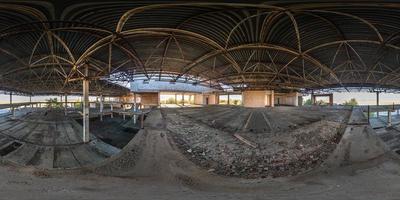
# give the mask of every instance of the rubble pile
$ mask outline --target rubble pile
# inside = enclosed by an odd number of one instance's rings
[[[169,113],[166,118],[168,122],[168,129],[179,149],[193,162],[204,168],[210,172],[223,175],[247,178],[260,178],[290,176],[305,172],[321,164],[335,148],[341,137],[345,128],[344,124],[337,121],[322,120],[301,126],[292,126],[291,130],[279,131],[272,133],[259,133],[245,132],[239,133],[244,138],[252,143],[257,144],[255,148],[234,137],[236,133],[223,131],[178,114],[173,114]]]

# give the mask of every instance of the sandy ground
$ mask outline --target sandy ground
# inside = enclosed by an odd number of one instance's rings
[[[336,199],[372,199],[399,199],[400,193],[400,163],[397,157],[391,154],[363,163],[359,163],[344,167],[328,170],[321,168],[300,176],[287,178],[265,179],[246,179],[218,176],[201,169],[189,161],[174,145],[165,129],[165,124],[160,118],[161,114],[157,113],[150,116],[145,130],[139,132],[137,136],[129,143],[122,153],[94,169],[92,174],[90,169],[75,171],[40,172],[27,168],[18,168],[5,165],[0,166],[0,199],[105,199],[224,199]],[[108,176],[98,175],[107,174]]]
[[[17,169],[4,166],[0,167],[0,193],[1,199],[130,199],[364,199],[397,199],[400,194],[400,162],[385,158],[381,158],[371,162],[338,169],[330,172],[317,172],[288,179],[281,178],[277,179],[249,180],[216,176],[208,174],[187,163],[180,157],[176,157],[175,152],[167,146],[156,145],[146,149],[137,166],[130,170],[125,171],[125,178],[107,177],[90,173],[86,174],[75,173],[59,175],[35,172],[29,169]],[[165,139],[151,130],[150,135],[146,137],[146,141],[156,144],[164,143]],[[158,156],[147,158],[152,152],[159,154]]]

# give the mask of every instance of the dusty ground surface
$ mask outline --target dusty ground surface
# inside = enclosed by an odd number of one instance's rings
[[[196,166],[182,155],[172,141],[163,121],[158,119],[161,114],[155,117],[151,117],[144,131],[140,131],[118,156],[98,167],[94,171],[99,174],[105,174],[109,176],[103,176],[90,173],[91,170],[60,172],[42,172],[24,168],[17,168],[4,165],[0,165],[0,194],[2,199],[92,199],[175,199],[179,200],[196,199],[284,199],[308,199],[312,200],[331,199],[355,200],[398,199],[400,192],[400,165],[398,158],[387,155],[367,162],[329,170],[322,168],[296,177],[268,179],[256,179],[252,180],[214,175]]]
[[[167,122],[167,128],[171,133],[178,146],[189,159],[206,169],[217,174],[248,178],[292,176],[309,170],[321,164],[334,149],[339,141],[350,113],[348,109],[300,108],[288,107],[257,109],[250,109],[241,107],[212,106],[203,108],[171,109],[162,109]],[[238,134],[250,142],[254,147],[239,140],[234,134]]]
[[[169,182],[152,178],[128,178],[106,177],[92,174],[80,175],[65,175],[61,176],[40,174],[27,170],[17,170],[6,167],[0,167],[0,191],[1,199],[14,200],[21,200],[26,199],[33,200],[38,199],[42,200],[67,199],[141,199],[145,200],[172,199],[181,200],[194,199],[198,200],[203,199],[209,200],[214,199],[222,200],[239,199],[253,200],[264,199],[282,199],[335,200],[339,199],[344,200],[393,200],[398,199],[400,193],[398,189],[400,187],[399,164],[389,161],[371,168],[344,169],[335,173],[315,175],[309,177],[290,180],[247,182],[227,179],[226,182],[235,181],[243,188],[234,188],[216,187],[211,185],[207,188],[199,188],[180,182]]]

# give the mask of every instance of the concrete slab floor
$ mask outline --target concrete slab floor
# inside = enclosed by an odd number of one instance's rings
[[[247,179],[221,176],[205,171],[192,163],[176,148],[163,124],[161,113],[155,113],[146,120],[145,128],[116,156],[106,163],[92,171],[87,169],[83,170],[54,172],[50,171],[40,171],[25,167],[17,167],[4,164],[0,165],[0,197],[6,199],[155,199],[208,199],[307,199],[316,200],[327,199],[353,199],[384,199],[397,199],[400,194],[400,163],[399,158],[391,154],[380,157],[361,163],[357,163],[328,170],[321,168],[298,176],[272,179]],[[110,176],[122,176],[120,178]],[[97,174],[107,174],[103,176]]]
[[[61,169],[80,168],[84,166],[92,165],[102,161],[114,153],[104,153],[104,151],[114,152],[116,148],[106,144],[99,140],[92,145],[82,142],[82,127],[72,118],[68,116],[64,116],[64,112],[60,110],[36,109],[31,111],[28,109],[22,109],[17,112],[15,117],[11,118],[4,116],[0,117],[0,160],[23,166],[30,166],[45,169]],[[90,140],[94,141],[98,140],[93,134]]]

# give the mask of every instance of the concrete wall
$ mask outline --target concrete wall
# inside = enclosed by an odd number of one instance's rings
[[[243,106],[246,107],[262,107],[269,106],[273,105],[274,100],[273,95],[274,97],[274,92],[272,91],[263,90],[261,91],[243,91],[242,96],[243,102]]]
[[[298,98],[299,94],[296,92],[292,92],[294,93],[277,93],[276,92],[274,102],[275,100],[275,105],[283,105],[298,106]]]
[[[243,106],[246,107],[265,107],[266,103],[266,91],[243,91],[242,95],[243,101]]]
[[[140,97],[140,103],[143,105],[159,105],[159,93],[138,93],[138,94]]]
[[[204,98],[202,94],[195,94],[194,97],[194,104],[201,105],[203,105],[205,103]]]
[[[208,105],[213,105],[217,104],[217,98],[215,94],[203,94],[201,95],[202,97],[202,105],[206,105],[206,100],[208,97]]]

